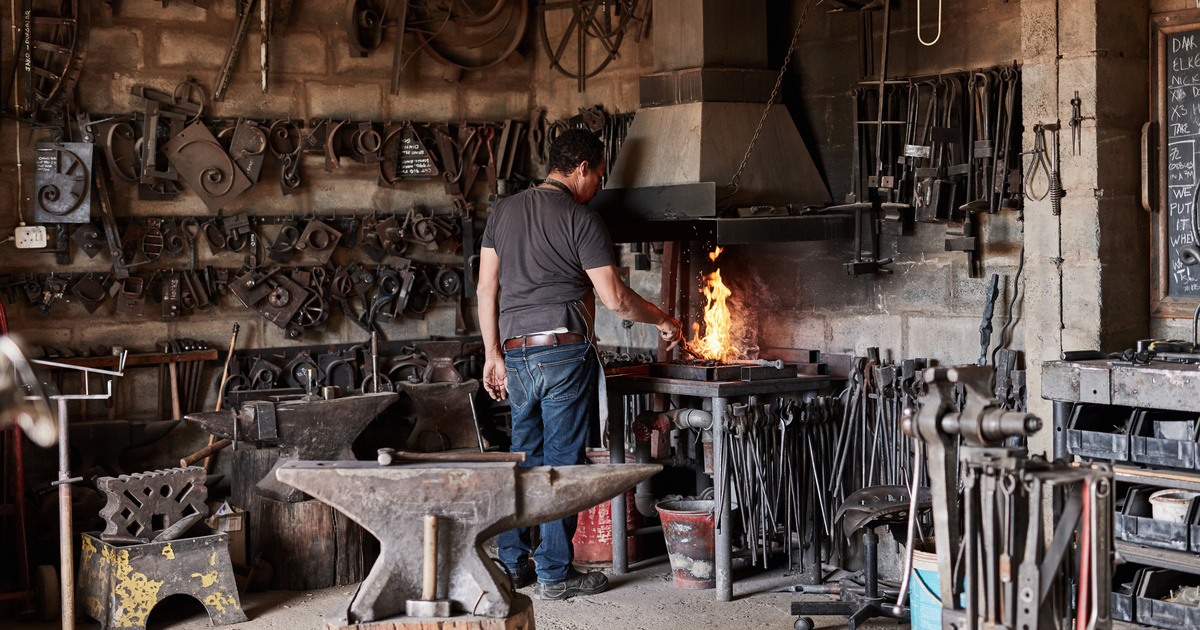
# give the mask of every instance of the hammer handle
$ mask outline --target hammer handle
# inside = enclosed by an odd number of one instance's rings
[[[424,548],[423,567],[422,600],[430,601],[435,599],[436,595],[437,569],[437,543],[438,515],[424,515]]]
[[[180,460],[180,467],[187,467],[201,460],[206,458],[232,444],[232,440],[228,439],[222,439]]]

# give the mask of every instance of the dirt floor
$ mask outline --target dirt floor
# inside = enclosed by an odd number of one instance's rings
[[[735,571],[734,602],[716,602],[714,590],[683,590],[672,585],[668,565],[664,559],[658,562],[651,561],[625,576],[610,576],[610,589],[603,594],[558,602],[534,600],[535,624],[538,630],[627,630],[721,628],[755,629],[760,628],[789,629],[795,619],[789,615],[789,603],[803,599],[820,599],[825,597],[769,592],[797,583],[798,577],[781,568],[765,571],[748,568]],[[322,615],[353,593],[354,585],[313,591],[274,591],[243,596],[243,606],[250,620],[246,623],[230,626],[230,630],[323,630]],[[152,630],[206,630],[212,627],[198,602],[184,597],[160,604],[151,615],[148,626]],[[49,630],[60,626],[56,623],[12,623],[0,618],[0,626],[8,630]],[[844,620],[836,617],[815,617],[816,628],[846,628]],[[100,624],[83,616],[76,625],[81,630],[97,630]],[[889,619],[870,624],[882,628],[907,628]],[[521,591],[532,597],[532,587]]]

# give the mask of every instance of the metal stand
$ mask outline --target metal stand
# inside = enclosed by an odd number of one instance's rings
[[[707,398],[711,400],[713,420],[713,483],[716,502],[715,561],[717,601],[732,601],[732,521],[729,480],[724,449],[725,412],[731,398],[760,394],[806,394],[829,386],[828,376],[799,376],[792,378],[757,381],[730,381],[710,382],[628,375],[607,378],[608,408],[611,414],[608,422],[610,463],[625,463],[626,425],[623,416],[615,417],[623,408],[621,396],[637,393],[656,393]],[[625,520],[626,501],[622,493],[612,499],[612,525],[613,574],[620,575],[628,572],[628,533]]]
[[[812,630],[814,626],[813,621],[806,615],[827,616],[837,615],[846,617],[849,630],[855,630],[861,624],[872,618],[881,617],[908,618],[908,608],[901,609],[900,614],[895,614],[891,606],[885,606],[879,594],[877,566],[878,554],[878,535],[868,529],[863,536],[865,551],[865,595],[855,601],[846,599],[843,593],[843,601],[792,602],[791,607],[791,614],[798,617],[794,623],[795,630]]]
[[[71,477],[70,468],[69,433],[67,403],[71,400],[105,400],[112,396],[112,379],[106,380],[106,394],[90,394],[89,373],[95,373],[112,376],[122,376],[126,354],[122,353],[117,371],[112,371],[37,360],[31,362],[42,366],[79,370],[83,372],[84,393],[75,395],[60,394],[48,396],[58,404],[59,458],[59,479],[51,484],[58,486],[59,505],[60,553],[60,594],[62,630],[75,630],[75,579],[73,545],[73,522],[71,484],[82,480],[82,477]]]

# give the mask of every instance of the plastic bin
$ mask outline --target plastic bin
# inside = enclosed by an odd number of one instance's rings
[[[1140,409],[1135,411],[1130,453],[1132,461],[1159,467],[1163,466],[1190,469],[1195,469],[1197,465],[1197,455],[1200,445],[1197,441],[1200,424],[1197,413]]]
[[[1068,453],[1076,456],[1114,461],[1128,461],[1130,457],[1130,432],[1134,419],[1134,409],[1129,407],[1085,404],[1076,404],[1073,410],[1066,433],[1066,445]]]
[[[1149,496],[1160,488],[1136,486],[1129,489],[1125,498],[1123,507],[1114,517],[1114,534],[1116,538],[1127,541],[1150,546],[1186,552],[1189,548],[1190,528],[1191,517],[1183,523],[1175,523],[1153,519]],[[1188,509],[1189,516],[1195,513],[1197,506],[1197,499],[1192,499]]]
[[[1139,586],[1147,569],[1138,565],[1128,564],[1123,564],[1115,567],[1112,583],[1112,591],[1110,600],[1111,616],[1114,620],[1130,622],[1135,621],[1135,609],[1136,593]]]
[[[1172,630],[1191,630],[1200,627],[1200,608],[1162,601],[1164,597],[1170,596],[1173,591],[1183,586],[1192,586],[1200,584],[1200,576],[1192,575],[1174,570],[1146,570],[1137,591],[1135,606],[1135,618],[1137,623]]]

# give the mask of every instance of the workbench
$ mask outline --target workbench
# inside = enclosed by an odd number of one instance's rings
[[[829,376],[802,375],[790,378],[750,381],[718,381],[714,382],[664,378],[631,374],[608,377],[606,381],[609,415],[610,463],[625,463],[627,428],[623,411],[622,396],[634,394],[665,394],[710,399],[713,419],[713,476],[715,495],[718,499],[715,538],[715,561],[717,601],[732,601],[732,525],[730,493],[724,455],[725,413],[731,399],[755,395],[775,395],[798,394],[807,397],[829,387]],[[628,572],[626,517],[626,496],[622,494],[612,499],[612,545],[613,573],[619,575]]]

